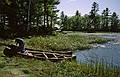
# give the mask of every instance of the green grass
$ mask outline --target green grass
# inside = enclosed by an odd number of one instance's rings
[[[73,51],[79,49],[79,50],[84,49],[91,48],[92,44],[95,43],[103,43],[108,41],[107,39],[97,38],[92,36],[86,37],[87,36],[73,35],[68,35],[58,34],[57,36],[53,36],[41,37],[42,36],[37,37],[33,37],[30,39],[26,39],[27,48],[28,47],[37,49],[46,50],[61,51],[66,51],[70,50]]]
[[[25,59],[21,57],[16,57],[10,58],[4,57],[3,53],[1,52],[5,49],[4,48],[3,46],[0,46],[0,77],[120,77],[120,69],[117,67],[110,68],[106,66],[105,65],[105,68],[103,64],[98,62],[95,66],[87,64],[79,64],[74,61],[75,60],[69,61],[63,61],[55,63],[48,61],[43,61],[31,59]],[[77,35],[64,35],[60,34],[56,36],[38,37],[33,37],[30,39],[25,39],[25,42],[28,44],[26,45],[27,47],[36,48],[42,50],[70,50],[83,49],[91,47],[91,44],[96,43],[102,43],[107,41],[109,40],[94,37],[92,36],[88,37]],[[10,44],[8,43],[13,43],[13,41],[9,40],[3,40],[0,42]]]
[[[33,60],[21,58],[11,58],[9,62],[5,62],[7,61],[5,60],[2,61],[4,62],[0,63],[2,66],[2,63],[4,64],[3,67],[0,68],[0,77],[23,77],[21,76],[26,77],[119,77],[120,75],[120,69],[119,69],[116,67],[113,68],[103,67],[103,65],[99,63],[94,66],[90,65],[82,64],[78,64],[74,61],[64,61],[56,63],[53,63],[49,61],[42,61],[31,59]],[[9,66],[12,64],[14,64],[12,63],[19,65],[17,66]]]

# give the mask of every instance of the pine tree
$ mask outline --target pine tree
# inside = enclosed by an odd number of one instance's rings
[[[113,12],[112,16],[111,17],[111,31],[116,32],[117,32],[118,28],[118,22],[119,24],[118,15],[117,16],[116,12]]]
[[[97,12],[99,11],[99,6],[95,1],[92,5],[92,9],[89,16],[90,20],[90,25],[89,23],[90,29],[98,30],[96,29],[98,29],[98,25],[95,24],[98,23],[97,20],[97,16],[98,16]]]
[[[61,27],[64,27],[64,20],[65,16],[63,11],[62,10],[60,17],[61,21],[60,22]]]
[[[105,8],[107,9],[103,10],[102,17],[102,27],[103,31],[109,31],[109,27],[110,19],[110,14],[109,16],[110,12],[109,8]]]

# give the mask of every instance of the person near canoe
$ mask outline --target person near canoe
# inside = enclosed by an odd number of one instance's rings
[[[17,46],[18,44],[18,52],[22,53],[26,55],[33,56],[32,54],[27,52],[25,49],[25,43],[23,39],[22,38],[18,38],[15,40],[16,44]]]
[[[22,53],[25,53],[25,46],[24,48],[25,44],[25,43],[23,39],[21,38],[16,38],[15,40],[17,46],[18,44],[18,51]]]

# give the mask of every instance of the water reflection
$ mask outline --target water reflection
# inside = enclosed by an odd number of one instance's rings
[[[108,64],[112,64],[116,66],[120,66],[120,35],[118,34],[110,34],[108,35],[99,35],[99,37],[107,38],[114,39],[114,41],[103,44],[97,44],[93,46],[94,48],[88,50],[80,51],[78,50],[76,54],[76,58],[77,62],[81,63],[79,62],[86,63],[95,63],[97,61],[101,61],[101,59],[104,63]]]

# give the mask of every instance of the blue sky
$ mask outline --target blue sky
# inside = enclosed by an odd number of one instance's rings
[[[101,10],[97,13],[101,13],[105,8],[109,8],[111,13],[115,11],[119,16],[120,18],[120,0],[60,0],[60,4],[58,5],[58,9],[61,11],[59,12],[64,11],[65,14],[69,16],[71,16],[75,14],[76,10],[80,10],[79,11],[82,15],[87,14],[90,12],[92,5],[93,2],[97,2],[99,5],[99,10]]]

